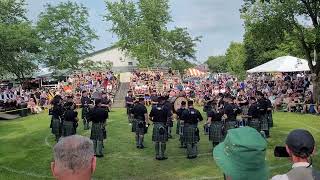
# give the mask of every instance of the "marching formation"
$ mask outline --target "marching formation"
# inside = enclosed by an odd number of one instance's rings
[[[82,118],[85,131],[90,129],[90,122],[92,122],[91,127],[91,132],[90,139],[93,141],[95,154],[96,157],[103,157],[103,149],[104,147],[103,142],[107,137],[106,126],[107,120],[109,116],[109,106],[110,100],[102,92],[102,98],[93,99],[89,97],[86,91],[83,91],[81,101],[82,113]],[[78,112],[76,110],[76,105],[73,100],[73,96],[70,95],[65,98],[59,95],[56,95],[51,102],[52,106],[48,114],[52,116],[50,127],[53,130],[51,131],[55,136],[57,143],[61,137],[65,137],[70,136],[76,134],[79,120],[77,116],[78,116]]]
[[[166,144],[171,137],[171,130],[174,118],[177,122],[176,134],[179,135],[180,148],[186,148],[187,158],[192,159],[197,157],[198,153],[197,145],[200,140],[200,135],[198,124],[203,118],[199,110],[195,109],[193,100],[188,99],[181,94],[180,97],[169,97],[168,95],[160,96],[156,98],[152,98],[152,107],[149,114],[145,105],[145,101],[144,97],[133,97],[131,90],[125,98],[129,123],[132,124],[132,130],[136,135],[136,142],[137,148],[144,149],[143,141],[151,122],[153,123],[152,140],[155,145],[156,160],[164,160],[168,158],[165,154],[166,148]],[[269,129],[273,126],[272,113],[272,106],[270,101],[261,92],[257,91],[255,95],[248,100],[239,96],[235,97],[227,93],[216,96],[209,96],[205,97],[205,103],[203,110],[207,115],[207,121],[204,126],[204,133],[209,135],[209,139],[214,147],[224,140],[229,130],[240,127],[249,126],[257,130],[265,139],[270,137]],[[178,106],[177,101],[180,103]]]

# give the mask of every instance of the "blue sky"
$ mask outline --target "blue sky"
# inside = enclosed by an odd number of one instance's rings
[[[169,28],[178,27],[186,27],[193,36],[203,36],[202,40],[197,47],[197,59],[201,62],[207,61],[208,56],[224,54],[231,41],[241,41],[244,33],[243,23],[240,17],[239,10],[243,0],[171,0],[170,3],[173,22],[169,24]],[[103,21],[103,16],[106,11],[104,0],[70,0],[81,3],[89,9],[91,27],[95,29],[95,30],[100,39],[93,42],[96,50],[102,49],[111,45],[118,40],[115,35],[106,30],[111,27],[107,22]],[[29,19],[35,22],[40,12],[44,10],[43,6],[47,3],[54,4],[67,1],[68,0],[26,0],[27,4],[28,14]]]

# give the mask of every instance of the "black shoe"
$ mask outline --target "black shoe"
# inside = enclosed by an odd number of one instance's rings
[[[99,158],[100,158],[104,157],[104,155],[94,155]]]
[[[188,156],[187,159],[193,159],[197,158],[197,156]]]
[[[144,149],[145,147],[146,146],[142,145],[141,144],[140,149]]]
[[[166,157],[161,157],[163,158],[159,158],[159,160],[165,160],[169,158]]]

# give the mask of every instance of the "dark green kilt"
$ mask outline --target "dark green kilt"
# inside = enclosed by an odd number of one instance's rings
[[[263,114],[265,115],[261,115],[261,116],[259,120],[260,120],[261,130],[269,130],[268,121],[268,119],[267,114]]]
[[[226,133],[229,129],[233,129],[237,127],[238,123],[235,119],[234,121],[226,121],[225,124],[225,131]]]
[[[180,135],[180,120],[177,120],[176,134],[179,135]]]
[[[261,131],[260,123],[259,119],[253,119],[249,120],[249,126],[255,129],[259,132]]]
[[[268,112],[267,115],[268,120],[268,124],[269,128],[273,127],[273,119],[272,112]]]
[[[89,107],[85,107],[83,108],[82,109],[82,113],[80,114],[83,116],[81,116],[83,120],[84,118],[88,119],[89,114],[90,110]]]
[[[224,140],[223,127],[223,122],[221,121],[215,121],[217,122],[212,122],[210,126],[209,133],[209,141],[216,142],[216,143],[221,142]]]
[[[168,137],[167,128],[165,125],[165,123],[154,123],[152,138],[152,141],[155,142],[166,142],[168,141]],[[160,133],[160,129],[162,128],[163,132],[163,134]]]
[[[69,121],[65,121],[63,122],[62,131],[62,136],[66,137],[67,136],[75,135],[76,134],[76,130],[74,124],[74,122]]]
[[[92,126],[91,130],[91,134],[90,139],[98,141],[103,141],[104,138],[105,140],[104,135],[104,129],[105,131],[104,124],[102,123],[93,123]]]
[[[52,117],[52,128],[51,126],[52,130],[52,134],[57,135],[61,135],[61,126],[60,119],[59,119]]]
[[[184,126],[183,135],[184,142],[187,144],[194,143],[196,143],[200,141],[199,130],[195,124],[194,125],[188,124]]]
[[[135,130],[136,134],[143,135],[145,134],[145,129],[146,123],[145,122],[138,119],[134,120],[136,122],[136,124],[135,122],[136,126]]]
[[[132,119],[131,125],[132,124],[131,132],[136,132],[136,129],[137,123],[135,119]]]

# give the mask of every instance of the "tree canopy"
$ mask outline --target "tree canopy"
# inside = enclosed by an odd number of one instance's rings
[[[35,30],[27,20],[25,16],[26,11],[24,8],[25,4],[24,0],[20,1],[14,0],[5,0],[0,2],[0,10],[1,8],[0,17],[0,68],[2,71],[1,75],[13,75],[20,80],[24,80],[27,76],[31,76],[33,72],[37,69],[37,58],[35,58],[35,54],[39,52],[40,42],[36,34]]]
[[[87,8],[81,5],[69,1],[65,3],[59,3],[56,7],[49,4],[46,5],[46,10],[40,14],[39,19],[37,23],[38,34],[43,43],[42,47],[42,53],[44,56],[43,62],[48,66],[52,68],[59,69],[66,69],[68,68],[77,69],[80,67],[79,62],[83,56],[87,55],[89,51],[93,50],[91,43],[97,37],[93,29],[89,25],[88,18],[89,16]]]
[[[320,2],[317,0],[270,0],[266,1],[244,0],[244,4],[241,10],[242,17],[245,21],[246,32],[250,34],[251,38],[255,40],[257,44],[269,50],[276,45],[280,45],[289,40],[292,46],[299,50],[295,52],[302,55],[308,60],[311,71],[314,75],[314,95],[318,96],[320,93],[320,18]]]
[[[227,66],[227,62],[226,57],[225,55],[222,55],[218,56],[210,56],[206,62],[207,65],[211,72],[218,73],[224,73],[228,71]]]
[[[140,0],[136,2],[126,0],[122,0],[119,2],[106,2],[107,12],[105,19],[112,24],[110,31],[116,34],[119,40],[118,44],[121,49],[127,51],[129,55],[137,59],[141,67],[159,66],[161,65],[172,66],[176,66],[178,62],[184,63],[186,66],[179,66],[180,70],[185,69],[188,65],[187,60],[191,60],[195,59],[196,48],[196,43],[200,41],[200,37],[193,38],[188,32],[186,28],[176,28],[172,30],[168,30],[167,24],[172,21],[169,11],[169,4],[168,0]]]

